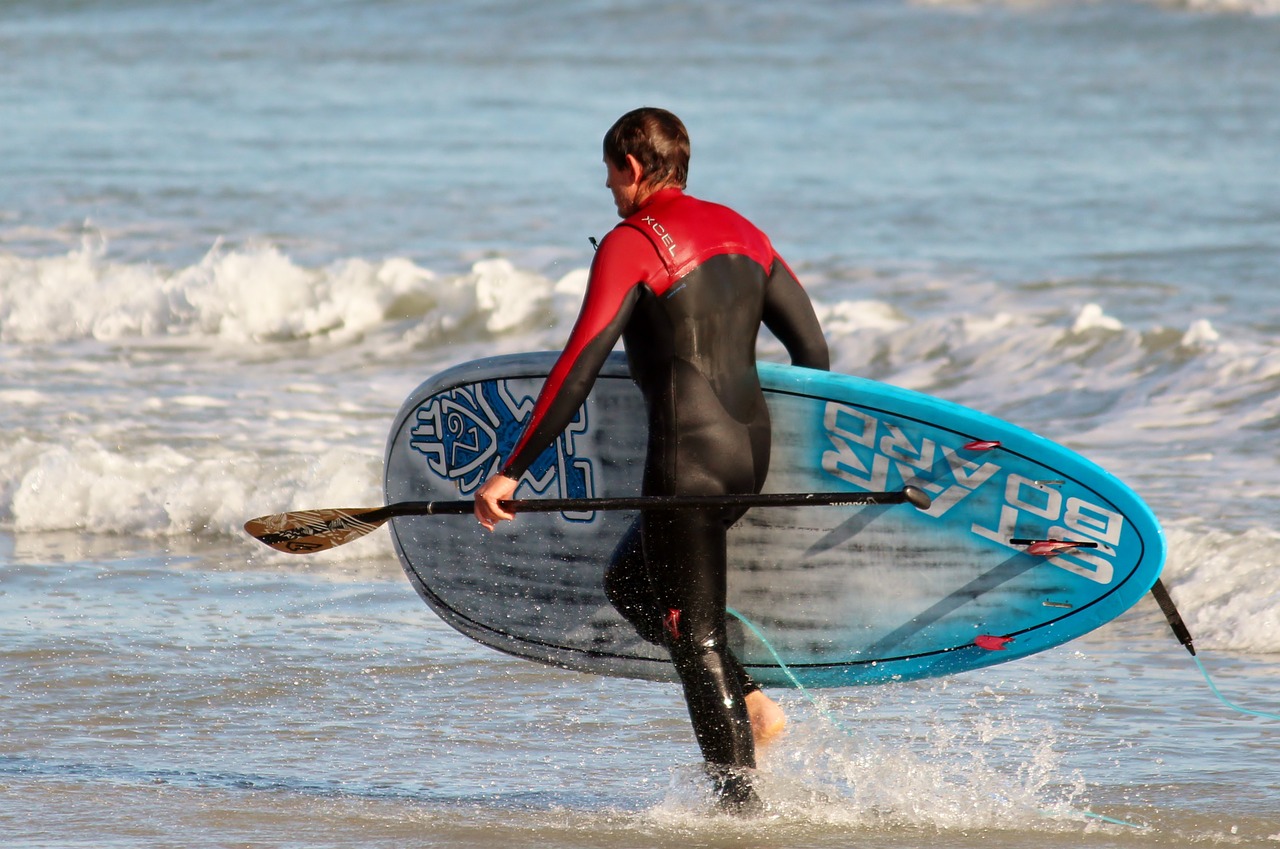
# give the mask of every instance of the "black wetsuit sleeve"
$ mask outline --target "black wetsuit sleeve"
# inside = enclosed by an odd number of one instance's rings
[[[810,298],[785,262],[775,257],[765,292],[763,320],[765,325],[779,340],[788,352],[793,365],[829,371],[830,361],[828,346]]]

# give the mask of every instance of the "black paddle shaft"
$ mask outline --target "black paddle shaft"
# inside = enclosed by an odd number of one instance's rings
[[[516,512],[582,512],[638,510],[704,509],[799,506],[859,506],[909,503],[921,510],[927,510],[931,505],[930,497],[915,486],[906,486],[901,491],[856,493],[817,492],[813,493],[775,493],[702,496],[644,496],[624,497],[525,499],[498,502],[506,509]],[[453,515],[471,513],[476,503],[472,500],[398,502],[361,515],[359,519],[369,522],[379,522],[392,517],[415,515]]]
[[[394,517],[420,515],[466,515],[474,510],[475,500],[399,502],[371,509],[331,509],[303,511],[260,517],[246,523],[245,530],[260,541],[276,549],[293,553],[311,553],[328,549],[365,535]],[[671,496],[508,500],[500,502],[503,507],[514,512],[587,512],[617,510],[656,510],[742,508],[780,506],[859,506],[909,503],[921,510],[929,509],[932,500],[921,489],[908,485],[898,492],[840,493],[750,494],[711,496]]]

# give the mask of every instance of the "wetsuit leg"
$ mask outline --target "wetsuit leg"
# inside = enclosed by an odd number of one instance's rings
[[[728,646],[726,628],[727,530],[744,511],[647,511],[619,545],[606,578],[606,590],[612,602],[646,639],[666,645],[681,680],[694,731],[723,808],[746,812],[759,806],[748,770],[755,766],[754,742],[744,696],[750,680]],[[756,415],[750,422],[734,421],[715,427],[690,427],[677,438],[664,436],[672,429],[651,421],[644,484],[645,493],[711,494],[758,491],[768,467],[770,431],[762,395]],[[695,412],[713,403],[694,391],[684,408]]]
[[[613,606],[644,640],[653,644],[665,646],[662,634],[661,615],[644,558],[642,539],[642,519],[636,518],[616,547],[604,576],[604,588],[606,595]]]
[[[642,536],[646,562],[662,615],[664,637],[682,683],[694,730],[705,760],[714,765],[754,768],[754,745],[739,674],[741,669],[728,648],[725,624],[726,560],[725,519],[708,511],[652,512],[644,516]]]
[[[614,607],[632,626],[643,639],[653,644],[668,647],[662,622],[665,613],[654,590],[648,567],[644,559],[642,539],[642,520],[637,518],[616,547],[604,577],[604,588],[607,596]],[[724,656],[734,675],[739,681],[744,696],[760,688],[732,652],[727,651]]]

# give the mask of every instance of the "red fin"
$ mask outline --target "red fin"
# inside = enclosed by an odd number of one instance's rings
[[[983,451],[992,450],[1001,446],[1000,441],[978,440],[974,440],[963,446],[964,450],[975,451]]]
[[[1038,556],[1051,556],[1078,548],[1077,544],[1067,541],[1045,540],[1040,540],[1034,542],[1027,547],[1026,553]]]
[[[1013,638],[1000,636],[988,635],[983,635],[978,637],[974,640],[974,644],[981,648],[990,651],[1003,651],[1008,643],[1012,642]]]

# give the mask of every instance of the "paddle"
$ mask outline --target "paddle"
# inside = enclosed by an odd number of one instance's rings
[[[298,554],[316,553],[348,543],[371,532],[393,517],[417,515],[466,515],[474,509],[474,500],[400,502],[377,508],[334,508],[292,512],[263,516],[246,522],[245,529],[250,535],[276,550]],[[931,497],[913,485],[894,492],[761,494],[709,496],[658,496],[642,497],[529,499],[500,502],[506,510],[516,512],[576,512],[798,506],[855,506],[909,503],[924,511],[931,506]]]

